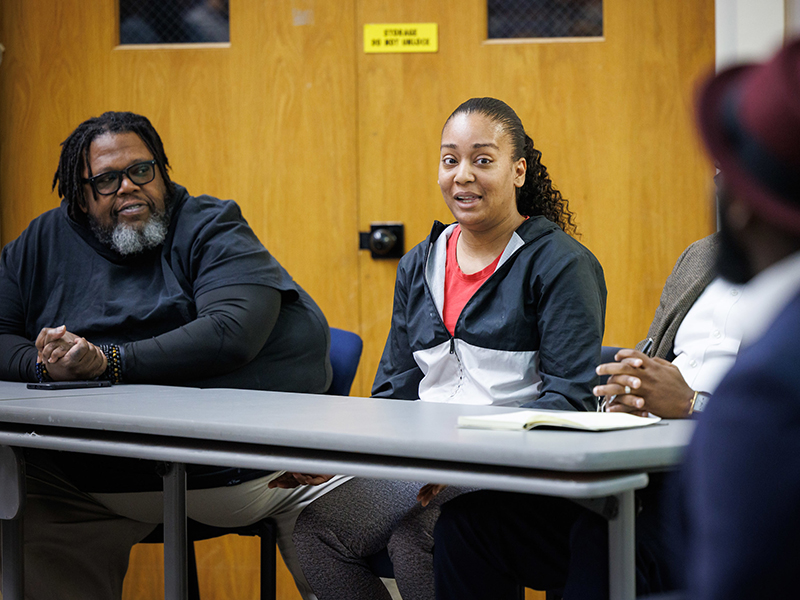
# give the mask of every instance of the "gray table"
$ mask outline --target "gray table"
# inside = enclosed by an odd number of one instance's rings
[[[457,429],[456,418],[463,414],[488,414],[512,409],[288,393],[233,390],[204,390],[159,386],[118,386],[93,390],[33,391],[21,384],[0,382],[0,445],[12,448],[43,448],[168,461],[174,465],[165,478],[165,596],[168,600],[186,598],[185,465],[189,463],[277,470],[350,474],[364,477],[424,481],[574,498],[595,506],[609,518],[610,581],[612,598],[623,600],[635,598],[633,491],[648,485],[647,471],[666,469],[677,463],[694,427],[689,421],[666,421],[648,428],[600,433],[547,430],[520,432]],[[10,521],[4,521],[4,583],[6,600],[14,600],[14,590],[21,589],[20,537]],[[3,487],[14,488],[15,474],[2,476]],[[13,509],[0,514],[4,519],[14,516]],[[0,500],[13,507],[13,499]]]

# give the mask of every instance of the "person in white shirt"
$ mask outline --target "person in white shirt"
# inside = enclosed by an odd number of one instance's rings
[[[691,245],[679,259],[663,290],[659,306],[648,334],[648,340],[653,340],[650,353],[642,352],[645,341],[639,344],[639,350],[624,349],[615,354],[617,362],[598,365],[597,374],[610,376],[607,383],[594,387],[594,395],[606,397],[605,409],[614,412],[630,412],[643,416],[649,413],[665,418],[685,418],[703,409],[716,387],[735,361],[741,340],[743,316],[741,299],[741,286],[727,281],[716,275],[714,266],[719,244],[719,234],[714,234]]]

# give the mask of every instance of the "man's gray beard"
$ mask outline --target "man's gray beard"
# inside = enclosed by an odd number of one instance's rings
[[[103,228],[91,217],[90,221],[92,230],[99,241],[123,256],[132,255],[159,246],[164,242],[168,230],[169,218],[167,212],[153,214],[140,229],[124,223],[118,223],[110,228]]]

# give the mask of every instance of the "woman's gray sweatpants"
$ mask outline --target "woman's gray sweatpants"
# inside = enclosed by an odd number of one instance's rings
[[[293,536],[299,563],[318,600],[390,600],[390,595],[379,578],[369,570],[365,558],[387,547],[393,563],[398,589],[404,600],[434,600],[432,551],[433,547],[433,531],[442,503],[468,490],[448,486],[424,508],[415,498],[423,483],[363,479],[355,478],[341,485],[305,508],[297,520]]]

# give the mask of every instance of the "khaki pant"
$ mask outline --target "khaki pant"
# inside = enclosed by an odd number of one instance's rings
[[[162,519],[163,501],[161,492],[90,495],[82,492],[69,483],[51,462],[47,452],[27,452],[27,500],[24,513],[25,569],[25,599],[30,600],[120,600],[131,548],[149,534]],[[272,475],[239,485],[187,492],[187,516],[210,525],[233,526],[246,525],[267,517],[276,520],[278,547],[304,598],[314,600],[314,596],[299,567],[292,539],[294,524],[302,508],[349,478],[337,477],[320,486],[303,486],[290,490],[269,490],[266,486]]]

